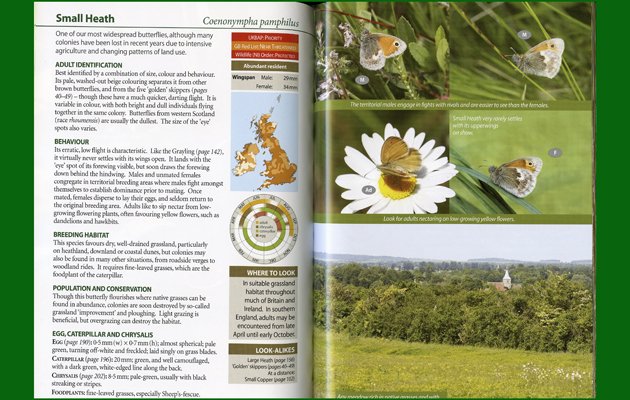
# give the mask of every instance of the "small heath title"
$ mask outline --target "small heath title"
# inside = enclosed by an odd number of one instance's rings
[[[70,15],[56,14],[56,22],[69,23],[115,23],[115,18],[111,14],[105,15],[83,14]]]

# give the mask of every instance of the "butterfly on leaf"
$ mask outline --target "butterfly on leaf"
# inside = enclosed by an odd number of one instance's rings
[[[505,163],[497,167],[493,166],[489,167],[490,177],[493,183],[499,186],[516,197],[523,198],[530,194],[535,189],[537,177],[541,170],[543,163],[541,159],[537,157],[525,157]]]
[[[365,29],[360,36],[360,65],[369,70],[381,70],[385,65],[386,59],[395,57],[403,53],[407,49],[407,44],[401,39],[392,35],[376,33],[371,33]]]

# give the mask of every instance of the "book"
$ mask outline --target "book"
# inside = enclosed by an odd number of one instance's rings
[[[34,6],[35,102],[35,269],[34,396],[38,398],[171,398],[252,397],[456,398],[595,397],[594,118],[594,2],[451,3],[447,2],[206,3],[134,2],[126,3],[36,2]]]

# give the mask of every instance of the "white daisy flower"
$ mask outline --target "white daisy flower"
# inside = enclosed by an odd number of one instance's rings
[[[437,205],[456,195],[452,189],[440,185],[448,181],[458,173],[454,164],[449,163],[447,157],[440,157],[446,150],[444,146],[435,147],[435,139],[424,142],[426,134],[422,132],[416,135],[414,127],[409,129],[402,138],[410,149],[415,148],[420,152],[422,163],[417,175],[407,178],[384,174],[376,167],[382,164],[381,149],[386,139],[392,136],[401,137],[400,132],[388,123],[385,128],[384,137],[374,132],[371,137],[365,133],[361,137],[367,156],[350,146],[346,146],[344,162],[356,173],[339,175],[334,183],[347,190],[342,193],[341,198],[352,201],[342,209],[341,213],[354,213],[368,208],[367,214],[413,214],[436,213],[438,209]]]

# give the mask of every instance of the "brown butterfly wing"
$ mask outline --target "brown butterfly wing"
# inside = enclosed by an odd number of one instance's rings
[[[504,164],[500,167],[507,167],[512,168],[523,169],[527,170],[535,175],[539,174],[542,168],[543,163],[541,159],[537,157],[527,157],[525,158],[517,159]]]
[[[529,157],[511,161],[491,170],[491,180],[496,184],[515,196],[522,198],[530,194],[534,189],[536,185],[536,179],[542,167],[542,160],[537,157]]]
[[[396,136],[392,136],[387,138],[382,146],[381,151],[381,163],[386,164],[394,160],[400,159],[408,154],[409,148],[404,140]]]
[[[554,38],[552,39],[546,40],[536,45],[528,50],[525,54],[534,53],[541,53],[546,51],[550,51],[558,53],[561,56],[564,50],[565,45],[563,40],[559,38]]]
[[[401,54],[406,50],[407,46],[405,42],[401,39],[395,36],[384,34],[371,34],[377,41],[379,47],[382,51],[384,56],[388,58],[394,57]]]
[[[561,68],[562,62],[562,56],[565,45],[563,40],[559,38],[555,38],[544,41],[529,49],[524,55],[520,56],[516,59],[519,68],[525,73],[533,75],[546,77],[551,79],[555,77]]]
[[[378,70],[384,67],[386,59],[376,37],[373,35],[365,33],[362,38],[360,48],[360,64],[365,68],[369,70]]]
[[[402,138],[395,137],[390,137],[384,141],[381,151],[381,165],[378,167],[381,172],[391,175],[403,177],[407,177],[418,172],[421,165],[421,156],[418,150],[414,148],[409,148]]]
[[[421,165],[421,156],[418,150],[413,148],[409,150],[408,155],[400,159],[395,162],[396,166],[403,168],[407,172],[415,175],[419,172]]]

